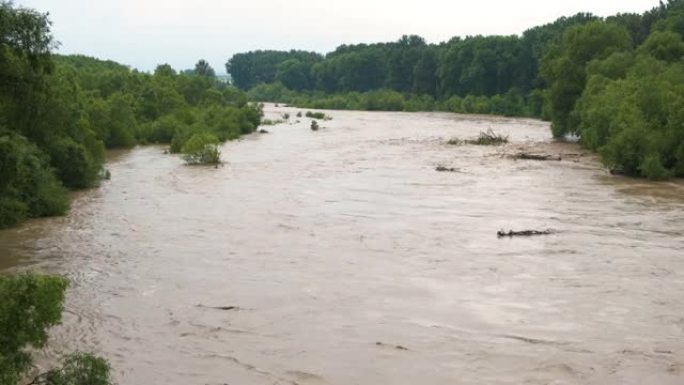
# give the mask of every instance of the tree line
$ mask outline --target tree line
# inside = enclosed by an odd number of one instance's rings
[[[357,92],[362,93],[374,90],[384,89],[405,93],[429,96],[436,99],[447,99],[452,96],[492,96],[512,91],[525,95],[532,90],[542,88],[543,82],[539,75],[539,62],[547,46],[559,41],[564,31],[571,26],[596,19],[590,14],[578,14],[572,17],[559,19],[555,22],[528,30],[520,36],[471,36],[464,38],[456,37],[447,42],[429,45],[421,36],[406,35],[397,41],[388,43],[343,45],[324,56],[312,52],[292,51],[256,51],[236,54],[225,65],[236,86],[247,91],[258,84],[279,83],[292,91],[319,91],[328,94]]]
[[[682,48],[684,0],[669,0],[643,13],[624,13],[605,18],[582,13],[527,30],[519,36],[482,36],[456,37],[440,44],[428,44],[420,36],[403,36],[399,41],[388,43],[343,45],[324,56],[300,51],[256,51],[236,54],[225,64],[236,86],[246,90],[252,100],[282,102],[309,108],[414,111],[428,110],[536,117],[551,121],[554,137],[577,136],[583,145],[600,153],[605,164],[614,172],[657,179],[684,175],[684,136],[679,105],[683,95]]]
[[[216,79],[214,70],[202,59],[193,69],[179,73],[168,65],[159,65],[153,73],[143,73],[118,63],[81,56],[59,56],[52,53],[56,44],[50,30],[51,24],[46,14],[2,1],[0,5],[0,228],[14,225],[28,218],[63,214],[69,207],[68,190],[96,186],[103,176],[104,150],[111,148],[127,148],[144,143],[170,143],[172,152],[180,152],[187,141],[196,135],[214,142],[229,140],[253,131],[260,123],[261,111],[248,103],[245,93]]]

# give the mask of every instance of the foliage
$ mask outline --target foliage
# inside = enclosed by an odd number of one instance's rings
[[[321,112],[317,112],[307,111],[305,115],[306,117],[315,119],[326,120],[331,120],[333,119],[325,114],[326,113]]]
[[[281,82],[276,82],[271,84],[261,83],[252,88],[248,91],[247,95],[250,100],[264,102],[280,102],[290,100],[296,97],[298,93],[285,87]]]
[[[564,36],[561,44],[551,49],[543,59],[542,72],[549,85],[548,91],[551,105],[552,131],[555,137],[561,137],[569,133],[577,133],[577,121],[572,113],[576,103],[582,93],[586,83],[586,65],[593,60],[602,60],[617,52],[628,51],[631,46],[631,39],[626,28],[618,24],[601,21],[593,21],[587,24],[570,28]]]
[[[220,163],[220,141],[215,135],[208,133],[195,133],[186,141],[181,150],[183,154],[183,157],[187,163],[192,165],[207,164],[216,164]]]
[[[467,140],[466,143],[477,145],[499,145],[503,144],[508,143],[508,136],[506,135],[498,134],[494,132],[490,129],[484,132],[480,132],[477,138],[473,140]]]
[[[206,61],[200,60],[192,71],[179,73],[168,65],[159,65],[153,74],[142,73],[115,62],[99,60],[80,55],[66,56],[51,55],[54,44],[47,15],[0,0],[0,146],[3,150],[0,154],[0,228],[18,224],[25,218],[63,214],[69,206],[65,188],[85,188],[98,185],[102,175],[105,148],[129,148],[142,143],[171,143],[173,150],[179,151],[186,140],[196,133],[211,132],[222,141],[236,138],[240,135],[251,132],[259,125],[262,113],[258,108],[248,104],[246,95],[241,91],[217,80],[214,71]]]
[[[681,62],[669,63],[643,53],[638,55],[624,76],[611,79],[599,73],[593,73],[581,98],[577,103],[576,112],[580,122],[579,129],[584,145],[600,152],[605,163],[612,169],[630,175],[644,176],[653,179],[661,179],[671,176],[684,176],[684,115],[681,111],[684,107],[684,66]]]
[[[32,358],[27,348],[43,348],[47,342],[49,328],[60,323],[63,309],[64,296],[68,283],[65,278],[27,273],[12,276],[0,275],[0,385],[17,385],[28,373],[32,367]],[[51,370],[36,377],[32,384],[67,385],[106,385],[111,384],[109,365],[105,360],[86,353],[76,353],[66,357],[63,367]]]
[[[261,126],[271,126],[281,124],[286,122],[286,120],[278,119],[274,120],[268,119],[262,119],[261,124]]]
[[[234,55],[226,64],[226,70],[230,74],[235,85],[244,90],[248,90],[261,83],[272,83],[279,80],[288,84],[295,90],[311,82],[310,74],[312,65],[322,60],[321,55],[312,52],[298,51],[256,51]]]
[[[615,172],[655,179],[663,179],[674,176],[684,177],[684,92],[684,42],[680,34],[667,28],[677,28],[683,1],[672,1],[654,10],[649,14],[662,10],[660,21],[650,21],[656,26],[652,33],[640,39],[643,43],[634,49],[592,56],[583,69],[587,81],[576,102],[566,114],[572,117],[574,125],[571,131],[579,135],[584,146],[599,152],[605,164]],[[552,80],[552,86],[569,81],[562,76]]]
[[[449,145],[460,145],[469,144],[473,145],[494,146],[500,145],[508,143],[508,136],[495,133],[493,130],[489,129],[484,132],[480,132],[476,139],[472,139],[464,140],[457,138],[452,138],[446,143]]]
[[[300,52],[256,51],[234,55],[226,66],[238,87],[249,90],[251,100],[276,102],[300,99],[302,94],[307,96],[307,102],[299,101],[298,105],[320,108],[354,109],[403,111],[448,110],[435,105],[455,96],[462,98],[469,96],[487,98],[487,106],[456,108],[465,112],[472,107],[482,113],[501,113],[509,115],[540,116],[542,111],[540,93],[545,83],[539,74],[539,63],[547,47],[560,41],[564,31],[574,25],[583,24],[596,18],[585,13],[568,18],[562,18],[553,23],[527,30],[522,36],[475,36],[451,39],[448,43],[427,44],[423,38],[413,35],[405,35],[395,42],[371,44],[342,45],[322,58],[313,53]],[[529,106],[505,106],[502,99],[509,94],[516,94],[520,100],[533,99]],[[292,52],[306,56],[311,59],[293,58]],[[493,102],[496,106],[489,106],[489,99],[498,96]]]
[[[5,385],[17,384],[24,374],[30,369],[32,360],[30,354],[24,350],[29,346],[40,348],[46,344],[48,336],[47,329],[59,323],[63,308],[64,294],[67,284],[66,280],[58,277],[40,276],[28,274],[13,276],[0,276],[0,384]]]
[[[67,191],[53,173],[46,155],[25,138],[17,134],[0,132],[0,228],[14,225],[26,218],[62,214],[68,209],[69,203]]]
[[[205,59],[200,59],[196,64],[194,70],[194,74],[197,75],[205,77],[214,78],[216,77],[216,74],[214,70]]]
[[[32,382],[37,385],[41,384],[50,385],[108,385],[112,384],[111,373],[111,368],[108,362],[104,359],[87,353],[78,352],[68,355],[63,361],[62,367],[48,371],[45,375]]]

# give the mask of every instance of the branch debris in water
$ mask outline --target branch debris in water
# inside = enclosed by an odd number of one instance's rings
[[[510,230],[506,233],[504,230],[500,230],[496,233],[499,238],[506,237],[514,237],[523,236],[528,237],[530,236],[549,235],[554,233],[554,231],[549,229],[550,230],[545,230],[541,231],[537,230],[532,230],[516,231]]]

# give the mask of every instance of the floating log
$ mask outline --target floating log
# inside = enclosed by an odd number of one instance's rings
[[[560,161],[563,159],[559,156],[555,156],[547,154],[541,154],[523,153],[520,153],[513,155],[514,160],[515,159],[526,160],[549,161]]]
[[[459,170],[455,168],[450,168],[443,166],[437,166],[435,169],[436,171],[441,172],[458,172]]]
[[[394,348],[394,349],[399,350],[408,351],[409,349],[401,345],[392,345],[377,341],[376,344],[378,346]]]
[[[207,306],[200,304],[196,306],[198,307],[226,311],[241,310],[241,308],[237,306]]]
[[[553,234],[555,232],[552,230],[545,230],[541,231],[537,230],[533,230],[515,231],[511,230],[507,232],[503,231],[504,230],[500,230],[496,233],[499,238],[506,237],[510,237],[523,236],[528,237],[532,236],[547,235]]]

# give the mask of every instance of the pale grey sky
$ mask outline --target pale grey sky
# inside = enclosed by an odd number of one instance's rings
[[[402,34],[419,34],[434,44],[452,37],[481,34],[519,34],[530,27],[550,22],[561,16],[569,16],[579,12],[590,12],[602,16],[623,12],[642,12],[657,5],[659,0],[520,0],[516,1],[506,0],[342,0],[336,1],[304,0],[15,0],[15,4],[50,12],[56,39],[62,43],[59,51],[66,54],[79,53],[120,62],[149,72],[159,63],[170,63],[175,69],[191,68],[198,59],[205,58],[220,73],[225,72],[224,63],[235,53],[258,49],[304,49],[325,53],[344,43],[396,41]]]

